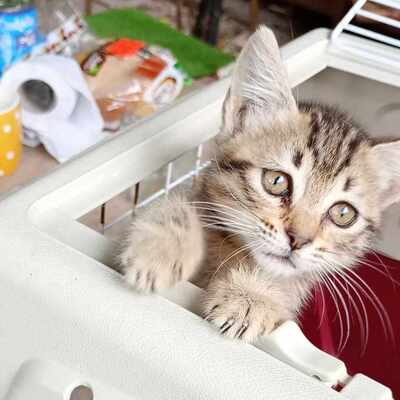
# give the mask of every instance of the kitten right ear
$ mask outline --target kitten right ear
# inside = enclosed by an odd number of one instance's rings
[[[279,48],[274,35],[270,29],[262,26],[251,36],[238,57],[232,76],[231,85],[224,102],[223,111],[223,122],[220,134],[222,137],[232,135],[239,130],[249,128],[248,124],[266,121],[269,114],[282,110],[297,110],[296,104],[290,88],[286,69],[281,60]]]
[[[378,162],[377,166],[380,177],[381,197],[380,206],[384,209],[397,202],[400,202],[400,140],[389,142],[375,145],[372,150]]]

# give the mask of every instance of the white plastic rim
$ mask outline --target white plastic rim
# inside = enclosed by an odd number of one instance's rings
[[[120,275],[111,269],[116,244],[75,220],[188,151],[216,135],[219,129],[222,104],[230,79],[224,79],[180,101],[164,111],[128,129],[122,134],[68,162],[48,175],[2,198],[0,202],[0,252],[2,256],[0,272],[0,305],[6,305],[7,321],[0,322],[0,399],[7,395],[6,400],[23,400],[41,395],[41,400],[58,400],[74,382],[88,382],[94,391],[96,400],[137,398],[186,400],[190,398],[220,400],[250,398],[254,400],[269,398],[276,400],[337,400],[347,398],[306,374],[252,346],[221,338],[211,326],[195,314],[201,291],[187,282],[162,295],[141,296],[131,292],[123,285]],[[329,66],[389,84],[400,86],[398,69],[386,68],[330,45],[328,30],[316,30],[282,48],[283,59],[288,69],[291,85],[296,86]],[[349,38],[350,43],[366,43],[359,38]],[[360,387],[357,398],[365,398]]]
[[[11,88],[5,85],[0,84],[0,114],[4,114],[10,111],[16,107],[19,104],[20,100],[19,96],[17,92]]]

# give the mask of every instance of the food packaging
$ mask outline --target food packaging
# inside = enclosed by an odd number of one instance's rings
[[[182,73],[175,67],[176,61],[167,50],[148,46],[142,41],[123,38],[118,40],[106,43],[96,50],[92,52],[80,63],[89,87],[95,98],[104,120],[106,129],[114,131],[118,130],[124,120],[132,121],[148,116],[164,105],[172,102],[182,90],[184,78]]]

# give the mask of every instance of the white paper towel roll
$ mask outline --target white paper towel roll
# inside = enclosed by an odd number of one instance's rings
[[[5,73],[1,83],[20,93],[22,110],[22,121],[24,126],[30,130],[30,139],[33,131],[37,133],[38,138],[50,153],[60,162],[64,161],[101,140],[106,136],[102,133],[103,121],[94,99],[87,86],[79,65],[72,59],[63,56],[45,55],[30,60],[18,63]]]

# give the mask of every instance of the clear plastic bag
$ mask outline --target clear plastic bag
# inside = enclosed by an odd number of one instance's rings
[[[183,84],[183,74],[174,67],[176,61],[167,50],[156,47],[150,47],[140,41],[125,38],[107,43],[88,55],[81,63],[82,68],[89,86],[97,102],[108,130],[117,130],[125,119],[130,121],[148,116],[162,106],[171,102],[181,91]]]

